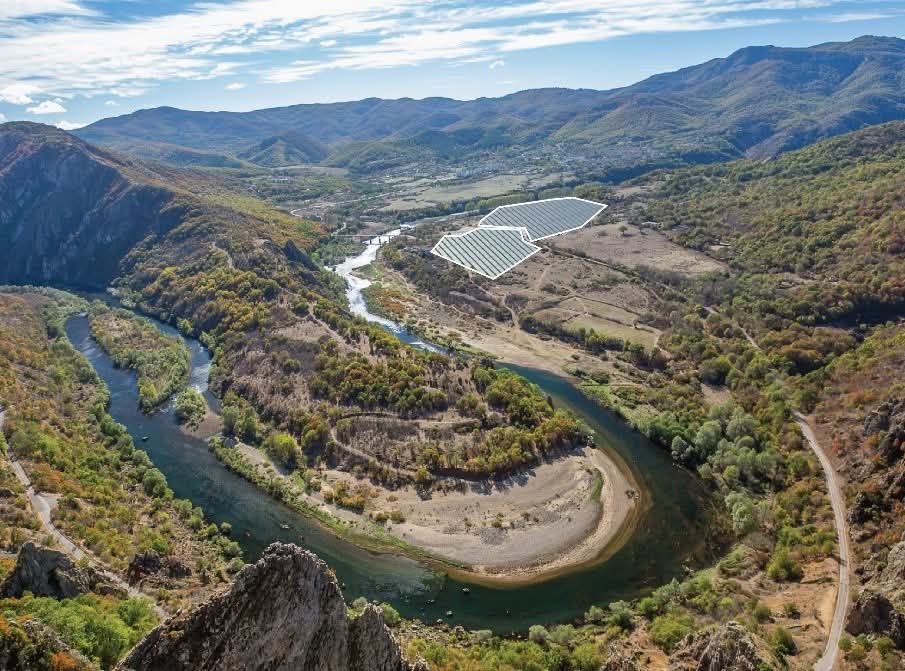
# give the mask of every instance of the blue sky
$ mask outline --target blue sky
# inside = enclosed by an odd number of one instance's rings
[[[186,2],[167,0],[0,0],[0,120],[28,119],[69,128],[141,108],[169,105],[190,109],[241,111],[288,104],[360,99],[365,97],[496,96],[527,88],[557,86],[605,89],[630,84],[647,76],[723,56],[750,44],[801,46],[871,34],[905,37],[905,3],[895,0],[859,2],[830,0],[506,0],[500,2],[400,0],[234,0]]]

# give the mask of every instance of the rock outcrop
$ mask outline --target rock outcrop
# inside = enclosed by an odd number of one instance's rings
[[[892,639],[898,649],[905,650],[905,614],[898,612],[884,595],[869,591],[864,591],[859,596],[849,613],[846,624],[846,631],[855,636],[863,634],[888,637]]]
[[[29,541],[21,548],[14,568],[0,586],[0,597],[20,597],[27,591],[36,596],[44,596],[60,599],[71,598],[90,592],[109,594],[119,590],[99,572],[89,567],[78,566],[66,555],[60,551],[38,546]]]
[[[759,649],[752,635],[739,623],[731,621],[713,630],[697,632],[686,637],[670,661],[670,668],[679,671],[756,671],[772,667],[769,656]]]
[[[601,666],[599,671],[639,671],[639,666],[636,660],[626,652],[620,649],[613,643],[608,648],[605,662]]]
[[[247,566],[240,572],[231,588],[189,613],[175,617],[153,631],[131,651],[118,668],[122,671],[212,671],[221,669],[335,671],[413,671],[417,668],[405,663],[397,642],[383,621],[382,611],[369,605],[360,616],[350,619],[337,581],[327,565],[314,555],[293,545],[275,543],[269,546],[257,563]]]
[[[185,578],[192,575],[191,568],[171,557],[161,558],[159,554],[153,550],[135,554],[127,567],[126,577],[128,584],[132,586],[151,576],[175,579]]]

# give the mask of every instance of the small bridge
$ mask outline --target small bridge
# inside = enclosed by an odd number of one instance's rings
[[[376,236],[373,234],[339,234],[332,237],[339,240],[345,240],[367,245],[379,245],[390,241],[392,237],[385,235]]]

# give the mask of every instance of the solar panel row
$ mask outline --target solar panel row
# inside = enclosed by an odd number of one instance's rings
[[[476,228],[461,234],[449,234],[443,237],[432,250],[434,254],[474,271],[494,280],[541,249],[525,240],[523,230],[517,229]]]
[[[561,234],[584,226],[602,211],[606,206],[595,202],[573,197],[565,197],[504,206],[499,207],[482,219],[479,226],[499,226],[522,227],[526,229],[530,240],[535,241]]]
[[[491,279],[495,279],[525,260],[541,249],[531,242],[540,240],[581,228],[599,214],[606,206],[595,202],[573,197],[565,197],[499,207],[482,219],[477,228],[460,233],[447,234],[432,248],[432,253],[445,259]]]

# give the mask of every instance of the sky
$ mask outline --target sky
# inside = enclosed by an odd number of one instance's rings
[[[729,55],[733,50],[751,45],[803,46],[850,39],[865,34],[905,37],[905,2],[899,0],[503,0],[492,3],[467,0],[234,0],[183,2],[171,0],[0,0],[0,121],[25,119],[71,128],[138,109],[166,105],[188,109],[241,111],[301,103],[382,98],[447,96],[462,99],[502,95],[524,89],[550,86],[607,89],[631,84],[650,75]]]

